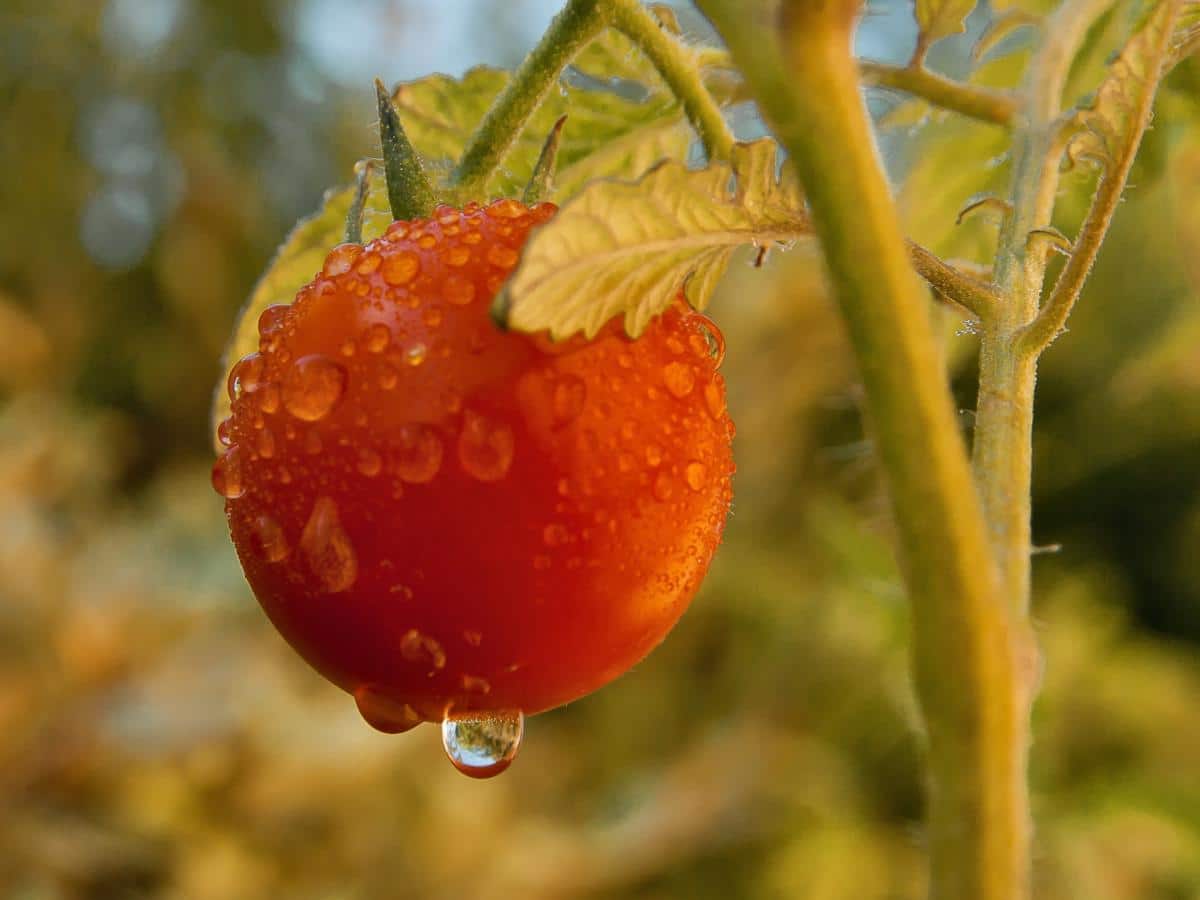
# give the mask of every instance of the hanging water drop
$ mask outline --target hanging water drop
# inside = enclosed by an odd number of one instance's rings
[[[354,696],[358,710],[365,721],[376,730],[389,734],[398,734],[412,729],[422,721],[419,714],[408,704],[397,700],[377,689],[364,685],[354,690]]]
[[[288,412],[302,421],[314,422],[324,418],[340,401],[345,391],[347,376],[344,368],[321,354],[313,354],[301,358],[289,369],[282,386],[283,403]]]
[[[443,746],[450,760],[459,771],[473,778],[490,778],[507,769],[519,751],[523,735],[524,715],[519,711],[469,713],[445,718],[442,724]]]

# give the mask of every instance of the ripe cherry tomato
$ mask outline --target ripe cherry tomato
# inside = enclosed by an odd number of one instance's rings
[[[658,317],[638,340],[628,340],[615,319],[594,338],[562,341],[498,330],[488,317],[489,304],[517,260],[530,229],[553,215],[554,207],[499,200],[486,207],[439,208],[429,220],[394,223],[378,241],[334,248],[319,275],[288,305],[262,312],[260,350],[237,363],[229,378],[232,414],[218,432],[226,450],[214,469],[214,485],[224,497],[232,536],[249,583],[278,630],[319,672],[357,697],[367,719],[387,732],[469,711],[536,713],[583,696],[626,671],[663,639],[695,594],[718,543],[731,502],[731,428],[720,374],[721,338],[712,323],[680,302]]]

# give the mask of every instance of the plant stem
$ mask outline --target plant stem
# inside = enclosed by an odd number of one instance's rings
[[[435,206],[436,198],[417,154],[405,132],[391,97],[381,80],[377,78],[375,84],[380,122],[380,134],[389,204],[395,220],[409,220],[429,214]]]
[[[1002,597],[982,515],[933,334],[924,293],[911,268],[861,95],[849,41],[859,4],[850,0],[784,0],[782,32],[773,20],[772,5],[764,1],[700,0],[755,92],[762,111],[799,171],[854,348],[866,394],[867,412],[889,486],[912,605],[915,681],[928,729],[931,788],[929,811],[933,896],[939,900],[1021,900],[1028,896],[1029,817],[1024,780],[1028,724],[1020,685],[1026,639]]]
[[[1058,182],[1058,159],[1052,152],[1059,143],[1062,94],[1070,66],[1090,26],[1111,4],[1113,0],[1066,0],[1042,29],[1043,40],[1030,65],[1025,84],[1025,117],[1015,136],[1011,213],[1002,228],[994,278],[1002,300],[982,331],[974,449],[975,474],[988,525],[992,547],[1004,584],[1004,593],[1019,617],[1025,617],[1029,608],[1030,582],[1033,400],[1037,359],[1017,351],[1017,334],[1036,314],[1047,262],[1045,245],[1031,251],[1026,240],[1033,229],[1049,226]]]
[[[916,271],[937,291],[947,299],[964,307],[982,321],[991,315],[1000,300],[989,286],[956,269],[916,242],[908,240],[907,244],[911,262]]]
[[[450,177],[451,185],[460,196],[477,196],[508,153],[529,119],[556,82],[565,65],[606,25],[600,0],[568,0],[566,6],[554,19],[541,40],[525,59],[494,103],[467,144],[460,161]]]
[[[710,160],[729,160],[734,139],[719,107],[706,87],[696,57],[681,44],[679,40],[664,29],[639,0],[604,0],[604,10],[611,24],[632,41],[647,57],[682,104],[685,112],[700,138]]]
[[[933,72],[920,65],[899,67],[864,60],[860,65],[860,72],[863,82],[868,85],[899,90],[922,98],[935,105],[976,119],[1001,125],[1009,125],[1019,110],[1018,100],[1011,92],[962,83]]]

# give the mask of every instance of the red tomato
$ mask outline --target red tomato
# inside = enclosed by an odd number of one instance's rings
[[[663,639],[695,594],[718,544],[730,504],[732,426],[726,410],[719,332],[681,301],[657,318],[637,341],[627,339],[614,319],[597,337],[554,344],[542,336],[500,332],[489,319],[488,306],[517,260],[530,229],[553,215],[554,207],[502,200],[485,207],[439,208],[431,219],[396,223],[376,242],[338,246],[291,306],[269,308],[260,316],[261,350],[239,361],[229,377],[232,413],[219,432],[228,448],[213,470],[237,551],[260,605],[287,640],[324,676],[356,696],[369,722],[389,732],[468,711],[540,712],[587,694],[629,669]]]

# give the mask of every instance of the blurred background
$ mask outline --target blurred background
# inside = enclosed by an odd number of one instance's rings
[[[0,6],[0,899],[13,900],[496,898],[782,898],[898,900],[923,896],[921,750],[906,664],[906,611],[874,459],[856,411],[856,379],[811,246],[772,256],[763,270],[736,264],[714,308],[730,347],[724,370],[738,427],[736,501],[725,544],[699,598],[664,645],[632,673],[593,696],[529,721],[522,756],[508,773],[487,783],[465,780],[444,760],[435,728],[388,738],[365,726],[349,698],[305,668],[264,619],[239,572],[210,479],[209,405],[236,312],[293,221],[316,208],[324,188],[348,181],[354,159],[377,152],[370,82],[516,63],[542,32],[559,0],[5,0]],[[1200,68],[1195,59],[1173,74],[1112,234],[1068,333],[1043,360],[1036,439],[1036,623],[1047,658],[1033,757],[1039,897],[1089,900],[1200,899]],[[1008,176],[1002,132],[871,93],[910,231],[950,256],[986,260],[996,229],[986,218],[952,227],[963,201]],[[903,60],[913,41],[910,5],[875,3],[859,37],[864,55]],[[975,340],[970,322],[940,311],[965,437],[971,437]],[[974,14],[968,34],[938,44],[932,63],[960,76],[989,10]],[[974,77],[1013,84],[1029,37],[1016,33]],[[1066,178],[1061,227],[1073,234],[1086,200],[1086,177]],[[683,24],[702,34],[702,22],[681,2]]]

